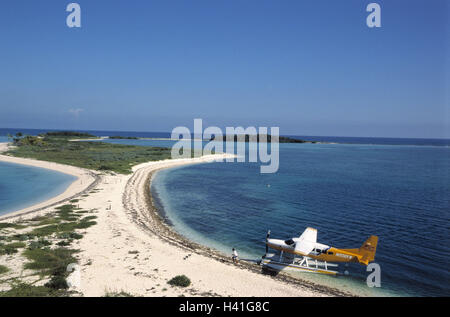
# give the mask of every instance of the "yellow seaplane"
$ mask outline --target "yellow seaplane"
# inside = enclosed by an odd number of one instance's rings
[[[317,230],[309,227],[297,238],[293,238],[285,240],[275,239],[270,239],[270,229],[267,234],[266,239],[266,253],[261,259],[260,264],[264,267],[275,271],[290,270],[336,275],[339,272],[329,269],[338,266],[335,262],[344,263],[348,263],[352,262],[367,265],[375,259],[376,248],[378,240],[378,236],[371,236],[364,242],[360,248],[346,249],[341,249],[333,247],[317,242]],[[280,254],[268,254],[269,248],[280,251]]]

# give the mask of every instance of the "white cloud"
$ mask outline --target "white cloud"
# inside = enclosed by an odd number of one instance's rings
[[[67,111],[76,118],[78,118],[80,114],[80,113],[84,111],[84,109],[80,108],[72,108]]]

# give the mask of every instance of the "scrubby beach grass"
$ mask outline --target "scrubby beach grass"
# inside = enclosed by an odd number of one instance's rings
[[[20,282],[15,282],[9,290],[4,292],[0,292],[0,297],[49,297],[64,296],[67,294],[66,292],[50,288],[46,286],[36,286],[31,284]]]
[[[2,265],[0,265],[0,275],[5,273],[9,271],[9,270],[6,266]]]
[[[123,291],[106,291],[103,297],[134,297],[134,295],[125,291],[121,290]]]
[[[19,252],[18,249],[23,248],[27,245],[26,244],[22,242],[12,242],[14,243],[4,244],[6,245],[0,244],[0,255],[8,255],[13,254]]]
[[[70,247],[73,241],[84,237],[80,230],[86,229],[96,224],[96,216],[88,213],[95,212],[80,209],[72,204],[67,204],[58,207],[51,213],[15,223],[0,223],[0,255],[8,256],[14,258],[19,258],[21,263],[21,269],[12,269],[0,264],[0,272],[1,276],[0,281],[0,297],[24,297],[67,296],[68,283],[66,279],[70,273],[66,268],[71,264],[79,262],[75,256],[80,251],[75,248]],[[7,274],[8,278],[2,279]],[[22,230],[18,234],[17,230]],[[27,273],[23,275],[22,271]]]

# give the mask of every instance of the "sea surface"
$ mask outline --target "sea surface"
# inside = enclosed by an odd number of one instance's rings
[[[450,151],[448,147],[442,146],[319,144],[280,144],[280,168],[277,174],[259,174],[259,163],[217,163],[194,165],[160,171],[152,182],[152,189],[168,219],[180,233],[195,241],[215,248],[227,254],[235,247],[243,258],[258,259],[264,252],[264,241],[267,230],[272,230],[272,237],[284,239],[299,236],[305,228],[310,226],[318,229],[318,242],[342,248],[358,248],[371,234],[380,236],[375,262],[381,266],[381,288],[370,288],[365,284],[368,273],[360,264],[340,265],[340,273],[347,271],[348,275],[333,277],[302,273],[302,277],[320,283],[356,292],[362,295],[389,296],[450,296],[450,278],[448,266],[450,259],[449,221],[450,217]]]
[[[153,180],[151,189],[169,222],[182,234],[193,240],[228,254],[234,246],[242,258],[259,259],[264,252],[264,240],[267,230],[271,230],[273,238],[298,237],[307,226],[318,228],[318,242],[342,248],[358,248],[371,234],[379,236],[376,261],[381,267],[381,288],[369,288],[365,283],[368,273],[363,266],[357,264],[341,265],[338,271],[349,274],[332,277],[301,272],[301,277],[312,281],[365,295],[388,296],[402,295],[419,296],[450,296],[450,275],[447,266],[450,262],[450,152],[448,139],[405,139],[296,136],[307,140],[327,142],[327,144],[280,144],[280,168],[277,174],[260,174],[260,163],[216,163],[192,165],[160,171]],[[85,131],[98,136],[120,135],[153,138],[168,138],[170,133],[156,132]],[[106,142],[147,146],[171,146],[176,142],[168,140],[104,140]],[[0,129],[0,137],[19,132],[35,135],[48,130]],[[16,202],[25,199],[16,191],[12,190],[11,196]],[[0,174],[0,198],[4,191],[1,186],[4,182]],[[30,188],[25,183],[22,188]],[[48,183],[47,188],[55,187]]]
[[[46,169],[10,163],[0,162],[0,215],[19,210],[47,200],[64,192],[66,189],[76,178],[73,176]]]

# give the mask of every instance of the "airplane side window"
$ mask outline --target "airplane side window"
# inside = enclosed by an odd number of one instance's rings
[[[328,255],[333,255],[333,252],[328,252]]]
[[[287,239],[289,240],[285,240],[285,244],[290,245],[294,244],[294,241],[291,239]]]

